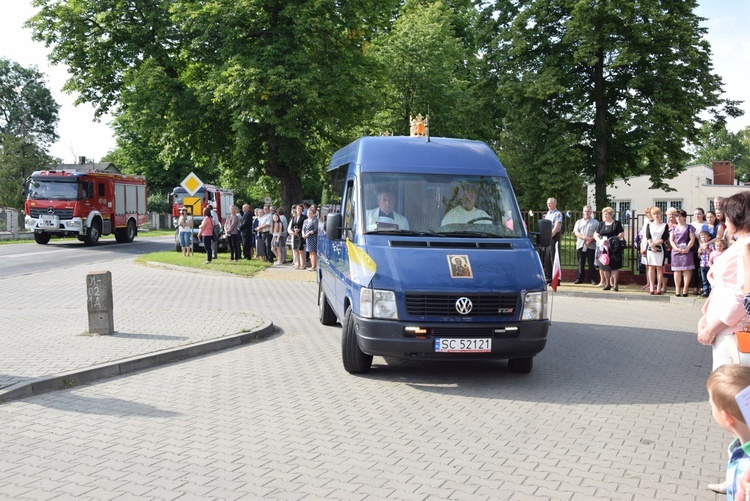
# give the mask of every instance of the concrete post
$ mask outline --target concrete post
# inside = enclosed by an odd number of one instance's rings
[[[19,231],[19,215],[18,211],[14,209],[9,208],[6,210],[7,220],[7,226],[8,230],[12,235],[13,239],[17,239]]]
[[[107,271],[88,272],[86,280],[89,333],[94,334],[108,335],[114,333],[112,281],[111,272]]]

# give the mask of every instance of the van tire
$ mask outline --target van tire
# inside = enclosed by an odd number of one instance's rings
[[[337,319],[335,313],[332,309],[328,302],[322,287],[322,283],[319,282],[319,295],[318,299],[319,319],[321,324],[328,326],[333,325],[337,323]]]
[[[342,358],[344,367],[346,371],[352,374],[360,374],[368,372],[371,367],[373,356],[363,353],[358,346],[355,332],[353,315],[350,307],[347,309],[343,324],[342,333]]]
[[[533,357],[526,357],[522,358],[516,358],[508,360],[508,371],[516,373],[523,373],[525,374],[530,373],[533,367]]]

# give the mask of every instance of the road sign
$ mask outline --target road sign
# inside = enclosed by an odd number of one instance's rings
[[[203,182],[192,172],[181,182],[181,186],[192,196],[203,186]]]
[[[264,203],[267,204],[271,204],[272,200],[270,196],[266,196],[264,199]]]

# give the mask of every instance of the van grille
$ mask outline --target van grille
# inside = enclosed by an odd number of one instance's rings
[[[514,294],[498,295],[479,295],[475,294],[457,295],[441,295],[406,293],[405,298],[406,309],[409,316],[426,317],[457,317],[461,318],[474,317],[512,317],[517,314],[518,306],[518,295]],[[456,308],[456,301],[464,296],[472,301],[472,309],[470,313],[465,315],[460,314]]]
[[[49,213],[47,208],[30,208],[30,214],[32,218],[37,218],[44,215],[54,215],[58,216],[62,220],[67,220],[73,218],[73,209],[55,209],[53,214]]]

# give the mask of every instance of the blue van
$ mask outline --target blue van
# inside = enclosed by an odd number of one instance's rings
[[[403,137],[362,137],[335,153],[328,167],[331,197],[340,201],[340,210],[327,214],[318,243],[319,268],[317,272],[319,316],[324,325],[342,324],[342,357],[344,368],[351,373],[364,373],[370,369],[374,355],[446,360],[485,359],[508,359],[509,371],[530,373],[534,356],[544,349],[550,322],[545,279],[539,255],[524,224],[509,178],[497,156],[485,143],[464,139]],[[544,220],[539,222],[538,246],[549,245],[551,226]]]

